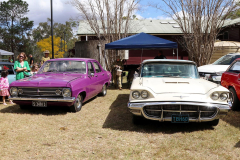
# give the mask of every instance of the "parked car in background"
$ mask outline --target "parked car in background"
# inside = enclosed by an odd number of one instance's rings
[[[232,110],[240,110],[240,76],[240,58],[238,59],[236,59],[222,75],[221,84],[223,86],[230,90],[230,94],[231,92],[230,96],[232,103]]]
[[[229,66],[235,59],[240,58],[240,53],[230,53],[224,56],[223,56],[217,60],[213,63],[211,64],[198,67],[198,70],[199,74],[201,77],[213,82],[220,84],[221,83],[221,79],[222,73],[226,71],[226,70]]]
[[[159,60],[155,59],[153,60],[145,60],[142,62],[139,76],[134,78],[131,86],[128,107],[133,116],[133,123],[137,124],[141,122],[141,118],[144,117],[147,119],[154,120],[162,122],[167,121],[174,123],[201,122],[207,122],[213,126],[217,125],[219,121],[219,116],[226,114],[230,109],[231,103],[228,103],[229,95],[229,90],[219,85],[200,78],[197,69],[195,62],[184,60]]]
[[[10,99],[20,106],[20,108],[25,109],[29,106],[37,107],[58,106],[68,106],[72,112],[77,112],[81,110],[83,102],[84,102],[95,96],[99,94],[103,96],[107,95],[107,87],[110,83],[111,77],[111,72],[105,71],[97,61],[93,59],[81,58],[61,58],[59,59],[54,59],[46,61],[40,69],[34,76],[25,78],[14,82],[10,85]]]
[[[3,69],[4,71],[4,65],[7,69],[8,67],[8,73],[9,71],[8,79],[10,85],[13,81],[16,81],[16,74],[14,70],[14,63],[6,62],[0,62],[0,73]],[[1,78],[1,73],[0,76]]]

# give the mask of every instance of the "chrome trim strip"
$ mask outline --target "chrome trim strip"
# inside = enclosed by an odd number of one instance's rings
[[[75,101],[75,97],[63,98],[37,98],[33,97],[35,98],[31,97],[14,97],[10,96],[9,99],[11,100],[26,101],[47,101],[51,102],[49,101],[60,102],[73,102]]]

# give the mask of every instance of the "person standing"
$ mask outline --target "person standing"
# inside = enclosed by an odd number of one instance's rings
[[[162,51],[160,50],[158,54],[154,59],[166,59],[166,57],[164,56]]]
[[[43,58],[42,56],[41,65],[48,60],[50,60],[49,53],[51,53],[47,50],[43,52],[45,55]]]
[[[7,105],[5,101],[5,96],[9,96],[10,95],[8,90],[9,86],[8,77],[7,79],[8,73],[8,71],[9,70],[5,69],[1,72],[0,85],[0,96],[4,97],[3,98],[3,105]],[[14,103],[10,100],[9,99],[10,104],[12,104]]]
[[[14,69],[16,72],[16,80],[22,79],[26,77],[24,76],[29,76],[29,73],[28,72],[30,71],[29,64],[27,61],[27,57],[25,53],[23,52],[21,52],[17,57],[17,59],[19,60],[15,61],[14,65]]]
[[[11,57],[9,57],[9,62],[12,63],[13,63],[13,59],[12,61]]]
[[[33,59],[32,54],[29,55],[30,59],[30,67],[31,69],[34,63],[34,57]]]
[[[124,66],[120,59],[120,56],[115,57],[118,59],[113,63],[113,77],[115,88],[117,88],[118,86],[119,90],[123,90],[122,89],[121,74],[117,74],[117,70],[122,70],[123,72]]]

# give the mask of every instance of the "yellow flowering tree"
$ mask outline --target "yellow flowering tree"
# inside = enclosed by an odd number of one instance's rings
[[[58,37],[53,36],[54,44],[54,58],[63,58],[64,50],[64,44],[67,44],[63,42],[65,41],[63,39],[61,43],[61,39],[62,38]],[[38,42],[37,41],[37,45],[41,50],[43,53],[45,50],[49,50],[50,52],[49,56],[50,56],[51,59],[52,57],[52,46],[51,35],[49,38],[43,39]],[[67,45],[65,45],[65,50],[67,47]]]

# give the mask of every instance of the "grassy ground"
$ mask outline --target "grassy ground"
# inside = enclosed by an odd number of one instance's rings
[[[131,121],[132,115],[127,111],[127,106],[129,90],[124,88],[121,92],[110,88],[106,97],[98,97],[93,99],[84,105],[81,111],[77,113],[70,113],[67,108],[61,107],[41,108],[37,108],[26,110],[22,110],[16,105],[3,106],[0,102],[0,159],[181,159],[240,159],[240,112],[230,112],[227,117],[222,118],[218,126],[213,128],[199,123],[182,124],[160,123],[153,121],[147,121],[142,125],[138,126],[134,126]]]

